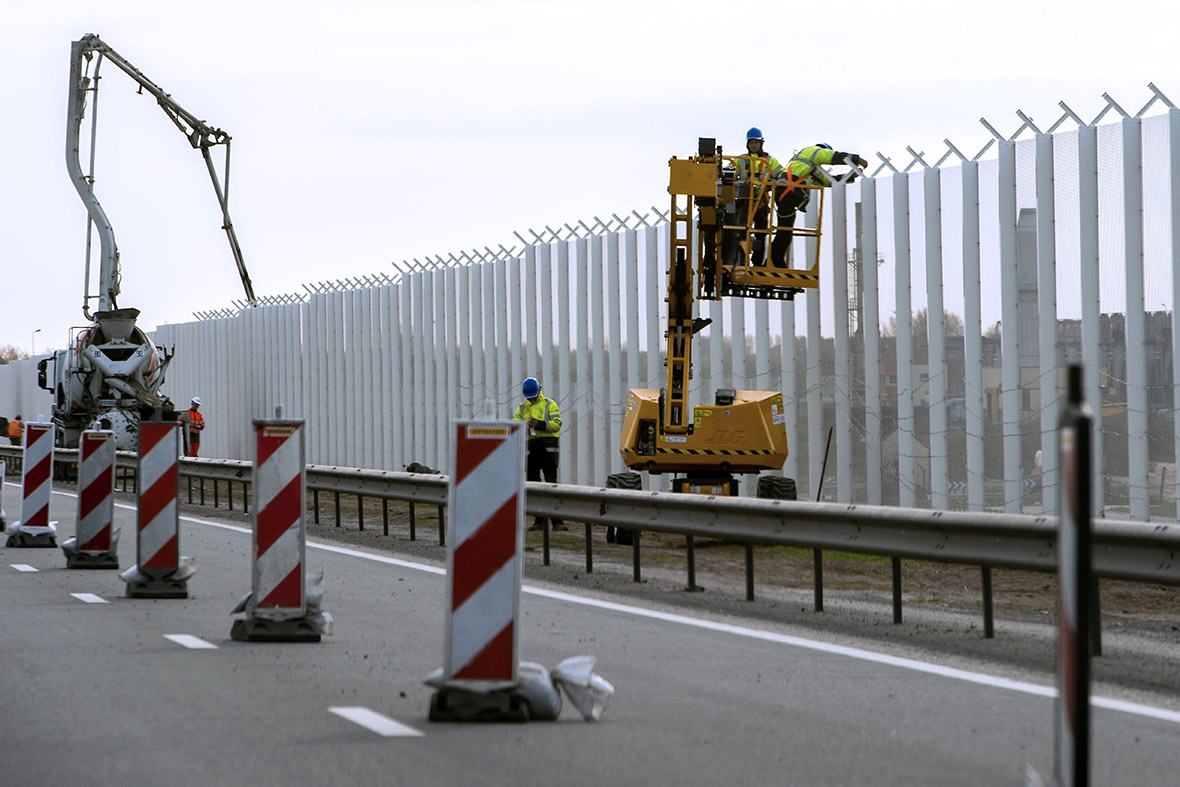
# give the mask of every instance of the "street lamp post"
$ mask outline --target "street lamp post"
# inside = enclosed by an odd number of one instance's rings
[[[41,332],[41,329],[37,329],[32,332],[31,339],[31,345],[30,358],[35,357],[35,334]]]

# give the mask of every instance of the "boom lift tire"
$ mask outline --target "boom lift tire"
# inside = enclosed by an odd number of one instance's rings
[[[781,476],[766,475],[759,478],[757,489],[757,498],[766,499],[797,500],[797,485],[794,479]]]
[[[624,472],[609,475],[607,479],[606,488],[625,489],[632,489],[637,490],[642,488],[642,476],[635,472]],[[608,526],[606,530],[607,543],[616,543],[622,545],[633,545],[633,538],[632,531],[627,529],[611,527]]]

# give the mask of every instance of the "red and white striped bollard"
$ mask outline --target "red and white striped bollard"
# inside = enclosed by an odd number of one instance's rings
[[[431,703],[430,720],[527,720],[527,715],[511,692],[518,685],[518,618],[521,580],[525,491],[525,431],[521,422],[457,422],[453,425],[451,474],[448,495],[449,521],[446,638],[441,684]]]
[[[252,547],[252,592],[239,603],[233,612],[245,612],[246,616],[233,622],[230,637],[243,641],[319,642],[322,634],[331,634],[331,616],[321,610],[323,572],[305,578],[305,523],[304,514],[306,493],[303,421],[282,420],[280,408],[276,408],[277,418],[272,420],[255,420],[256,446],[253,486],[255,499]]]
[[[113,527],[116,445],[113,432],[108,430],[82,431],[79,448],[78,493],[78,510],[76,526],[76,536],[63,543],[62,548],[66,556],[68,568],[118,569],[118,530]]]
[[[52,423],[26,423],[23,455],[21,520],[11,524],[7,529],[9,547],[22,547],[49,548],[56,547],[56,521],[49,521],[49,505],[52,492],[53,458],[55,427]]]
[[[154,598],[188,598],[187,580],[195,573],[191,559],[179,555],[178,467],[181,439],[179,425],[175,422],[141,422],[138,465],[137,564],[120,576],[127,582],[127,596]]]

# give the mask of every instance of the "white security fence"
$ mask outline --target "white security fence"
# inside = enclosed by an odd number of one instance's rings
[[[1019,128],[1009,137],[984,123],[995,138],[973,157],[952,146],[934,164],[912,149],[908,165],[886,158],[872,177],[833,187],[823,224],[821,289],[787,302],[727,300],[698,304],[714,324],[698,335],[690,402],[711,404],[716,388],[784,390],[791,453],[783,472],[799,481],[800,498],[815,499],[830,428],[835,432],[823,490],[825,500],[952,509],[1056,512],[1057,484],[1055,429],[1063,369],[1071,361],[1085,364],[1086,397],[1096,414],[1096,512],[1142,520],[1176,517],[1179,367],[1172,361],[1180,330],[1171,318],[1180,284],[1180,113],[1152,86],[1151,101],[1134,116],[1106,97],[1107,107],[1089,124],[1063,104],[1062,120],[1043,130],[1018,112]],[[376,283],[310,287],[307,294],[156,330],[155,341],[177,352],[164,390],[181,406],[200,394],[207,422],[202,455],[249,459],[249,423],[282,403],[287,416],[307,419],[309,463],[399,470],[412,461],[447,468],[450,419],[511,415],[524,377],[536,376],[564,415],[560,481],[595,486],[623,469],[617,448],[627,388],[663,386],[667,220],[637,215],[538,233],[523,246],[418,263]],[[10,409],[13,376],[23,392],[29,371],[20,363],[0,367],[0,414]],[[793,250],[797,267],[806,267],[813,241],[800,239]],[[1122,121],[1098,125],[1113,113]]]

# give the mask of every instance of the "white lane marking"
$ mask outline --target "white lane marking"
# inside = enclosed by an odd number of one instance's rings
[[[384,737],[422,737],[423,733],[364,707],[356,706],[339,706],[327,708],[330,712],[337,715]]]
[[[19,572],[38,572],[38,569],[30,565],[26,564],[11,564],[12,568]]]
[[[524,593],[544,598],[707,630],[803,648],[940,676],[1047,698],[1056,698],[1056,688],[948,667],[942,665],[782,634],[705,620],[547,590],[526,585],[521,587]],[[1091,706],[1180,724],[1180,712],[1147,705],[1098,696],[1091,696]],[[372,554],[356,550],[308,541],[306,545],[320,550],[439,575],[444,575],[446,569]],[[181,516],[183,520],[251,535],[250,529]],[[115,504],[129,510],[135,510],[134,506]]]
[[[193,649],[217,649],[218,646],[195,636],[186,634],[165,634],[164,637],[169,640],[186,648]]]
[[[108,603],[107,600],[97,595],[89,593],[71,593],[71,596],[88,604],[97,604]]]

